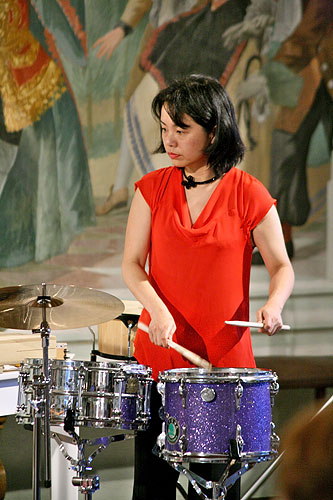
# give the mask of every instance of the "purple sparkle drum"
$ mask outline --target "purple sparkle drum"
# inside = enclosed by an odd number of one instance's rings
[[[163,433],[158,437],[157,445],[163,458],[172,462],[197,462],[222,463],[230,460],[230,445],[235,442],[239,451],[239,461],[258,462],[272,459],[277,453],[279,438],[274,432],[271,409],[278,390],[277,375],[269,370],[233,368],[213,368],[210,372],[200,368],[166,370],[159,376],[158,390],[162,396],[164,415]]]

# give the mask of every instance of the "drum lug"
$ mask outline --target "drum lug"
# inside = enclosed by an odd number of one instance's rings
[[[240,410],[240,401],[243,395],[243,387],[239,379],[237,386],[236,386],[234,391],[235,395],[236,406],[236,410]]]
[[[157,438],[157,445],[160,451],[164,451],[163,450],[165,447],[165,441],[166,437],[165,428],[165,422],[163,422],[162,425],[162,431]]]
[[[85,370],[84,366],[81,365],[79,370],[78,381],[79,382],[78,387],[78,395],[77,410],[79,414],[79,416],[82,416],[83,409],[83,405],[82,401],[83,401],[82,397],[83,389],[83,385],[85,378]],[[74,407],[73,410],[75,410]]]
[[[147,426],[149,422],[150,416],[150,393],[151,383],[146,382],[143,389],[141,386],[138,386],[138,390],[139,394],[136,404],[137,408],[137,417],[138,423]],[[141,387],[141,394],[140,391],[140,387]]]
[[[270,440],[271,444],[271,448],[272,452],[277,452],[280,444],[280,440],[279,436],[275,433],[275,425],[272,421],[271,424],[271,436]]]
[[[238,451],[238,455],[240,456],[242,452],[244,444],[244,441],[241,434],[241,425],[237,424],[236,431],[236,442]]]
[[[182,426],[182,434],[179,439],[179,447],[182,453],[184,453],[187,451],[187,447],[186,426]]]
[[[124,375],[125,374],[121,373],[114,377],[114,396],[113,403],[112,418],[116,425],[120,425],[121,419],[122,409],[121,411],[122,393],[122,384],[125,379]],[[136,405],[138,405],[138,402],[136,402]]]
[[[275,406],[274,405],[274,400],[276,395],[278,394],[279,390],[279,385],[276,379],[272,382],[271,381],[270,389],[271,403],[271,407]]]
[[[187,390],[184,379],[181,379],[180,385],[179,386],[178,391],[182,399],[182,405],[185,410],[186,408],[186,404]]]
[[[160,395],[161,395],[162,401],[162,405],[165,406],[165,383],[160,381],[160,382],[157,383],[157,390]]]
[[[150,415],[149,412],[146,407],[145,401],[145,397],[141,394],[136,400],[136,420],[139,425],[143,425],[145,426],[148,424]]]
[[[19,375],[18,380],[18,395],[17,410],[18,412],[25,409],[25,406],[23,396],[23,392],[24,388],[27,384],[28,374],[26,373],[22,373],[22,371]]]
[[[137,425],[139,426],[140,430],[145,430],[140,428],[140,426],[144,426],[145,427],[148,425],[150,416],[149,414],[142,412],[138,412],[135,420]],[[118,420],[121,421],[121,419]]]

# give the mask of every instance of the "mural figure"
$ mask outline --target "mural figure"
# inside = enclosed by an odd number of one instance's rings
[[[21,265],[32,260],[40,261],[66,251],[74,236],[79,233],[87,226],[95,223],[94,209],[87,156],[74,99],[62,65],[62,55],[66,54],[73,64],[81,66],[86,64],[86,53],[84,25],[84,3],[78,0],[47,2],[40,0],[7,0],[2,3],[0,15],[0,92],[2,101],[0,154],[1,158],[0,209],[1,213],[0,228],[0,267]]]
[[[174,65],[169,78],[195,72],[219,72],[223,73],[223,65],[229,63],[222,80],[225,84],[233,74],[246,43],[236,51],[224,51],[224,59],[215,47],[223,47],[220,37],[221,31],[238,19],[243,19],[248,1],[242,0],[231,8],[231,3],[225,0],[213,1],[203,0],[199,1],[171,2],[161,0],[153,2],[150,14],[150,23],[143,38],[139,54],[141,70],[137,64],[132,74],[127,93],[128,103],[125,110],[125,124],[121,146],[120,159],[116,177],[115,185],[111,186],[110,195],[104,204],[96,209],[96,213],[100,215],[127,203],[129,180],[134,167],[142,174],[165,165],[164,155],[151,155],[158,141],[158,128],[152,117],[147,115],[146,110],[153,96],[166,82],[165,76]],[[114,41],[119,39],[115,32],[111,32],[96,42],[100,47],[99,55],[109,57],[114,49]],[[144,3],[148,9],[152,2],[141,2],[129,1],[120,22],[133,23],[128,13],[139,12],[132,8],[137,4],[142,8]],[[164,77],[156,78],[155,67],[161,63],[163,67]],[[191,40],[197,40],[197,47],[188,46],[187,32],[192,33]],[[176,45],[179,45],[179,58],[173,57]],[[158,64],[151,64],[150,58],[158,58]],[[196,56],[200,52],[204,53],[201,59]],[[207,36],[216,32],[216,37]],[[211,42],[207,45],[208,38],[212,38]],[[151,28],[157,25],[156,30]],[[179,62],[172,64],[175,60]]]
[[[254,98],[254,102],[263,98],[270,99],[281,107],[272,131],[270,192],[277,200],[277,206],[282,224],[288,255],[293,258],[294,250],[291,227],[306,224],[310,211],[310,204],[307,181],[307,161],[311,140],[319,124],[323,125],[327,143],[328,152],[332,150],[333,112],[333,79],[332,56],[333,34],[332,24],[333,18],[333,0],[294,0],[290,2],[283,0],[270,3],[275,12],[275,21],[271,41],[271,52],[266,52],[266,62],[259,73],[243,83],[239,91],[238,100]],[[244,21],[243,25],[237,25],[226,35],[225,42],[227,46],[235,46],[246,37],[259,35],[247,29]],[[258,1],[252,3],[263,9],[270,2]],[[256,254],[253,263],[263,264],[260,254]]]
[[[125,98],[127,103],[144,76],[145,72],[140,65],[140,59],[147,42],[155,29],[163,24],[170,19],[182,12],[190,10],[193,6],[204,2],[201,0],[184,0],[180,2],[177,0],[129,0],[119,21],[112,30],[97,40],[92,48],[98,48],[97,57],[109,59],[122,40],[133,31],[145,14],[149,13],[149,22],[143,35],[136,59],[133,66],[125,93]],[[127,136],[123,128],[120,150],[120,156],[114,185],[111,186],[109,195],[105,202],[101,205],[96,207],[96,215],[103,215],[115,208],[119,208],[126,205],[128,200],[128,185],[134,168],[134,164],[128,142]]]
[[[281,63],[304,79],[304,84],[297,105],[291,110],[287,107],[282,108],[275,127],[272,138],[271,173],[270,192],[277,200],[277,206],[284,232],[288,254],[291,258],[294,253],[292,234],[292,226],[299,226],[305,224],[310,212],[310,204],[308,192],[306,167],[310,141],[319,123],[323,124],[329,150],[332,150],[333,116],[333,2],[329,0],[310,0],[303,2],[304,13],[301,21],[293,33],[282,45],[273,60]]]
[[[248,0],[242,0],[237,3],[225,1],[210,1],[178,16],[156,29],[147,44],[141,59],[141,65],[146,70],[146,74],[132,96],[126,107],[125,127],[135,166],[143,174],[161,167],[166,164],[167,160],[164,155],[151,155],[159,141],[159,131],[153,118],[147,115],[146,109],[153,96],[171,80],[192,73],[202,73],[217,77],[226,87],[232,97],[232,92],[229,87],[231,80],[235,78],[237,70],[242,66],[240,62],[246,58],[247,42],[230,51],[223,48],[221,36],[225,29],[236,22],[243,19],[249,4]]]

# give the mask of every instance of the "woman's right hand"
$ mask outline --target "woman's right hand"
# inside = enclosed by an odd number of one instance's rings
[[[163,311],[159,311],[155,314],[151,314],[151,321],[149,325],[149,336],[152,343],[159,346],[168,347],[168,341],[172,339],[173,334],[176,330],[176,326],[174,320],[172,316],[167,309]]]

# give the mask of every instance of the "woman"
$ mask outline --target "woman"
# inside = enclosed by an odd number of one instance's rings
[[[129,288],[144,307],[140,320],[149,327],[149,335],[138,328],[135,344],[135,355],[138,362],[152,367],[154,379],[162,371],[174,368],[194,366],[172,349],[166,349],[170,338],[219,367],[255,367],[249,330],[224,324],[227,319],[249,320],[249,283],[252,251],[254,245],[258,246],[271,278],[268,301],[257,311],[257,320],[263,322],[262,332],[273,336],[282,326],[282,309],[292,290],[294,279],[293,271],[285,249],[281,228],[274,201],[261,183],[248,174],[234,167],[243,159],[244,147],[239,134],[231,101],[221,84],[215,79],[199,75],[193,75],[177,81],[158,93],[153,102],[153,112],[160,122],[162,140],[158,151],[166,151],[174,165],[149,173],[138,182],[129,215],[123,262],[123,276]],[[167,464],[148,453],[149,465],[139,472],[137,466],[133,498],[168,499],[175,498],[175,471]],[[137,440],[136,466],[143,462],[141,444],[151,448],[162,425],[152,417],[151,430]],[[153,390],[152,412],[160,405]],[[149,272],[145,272],[145,264],[149,253]]]

